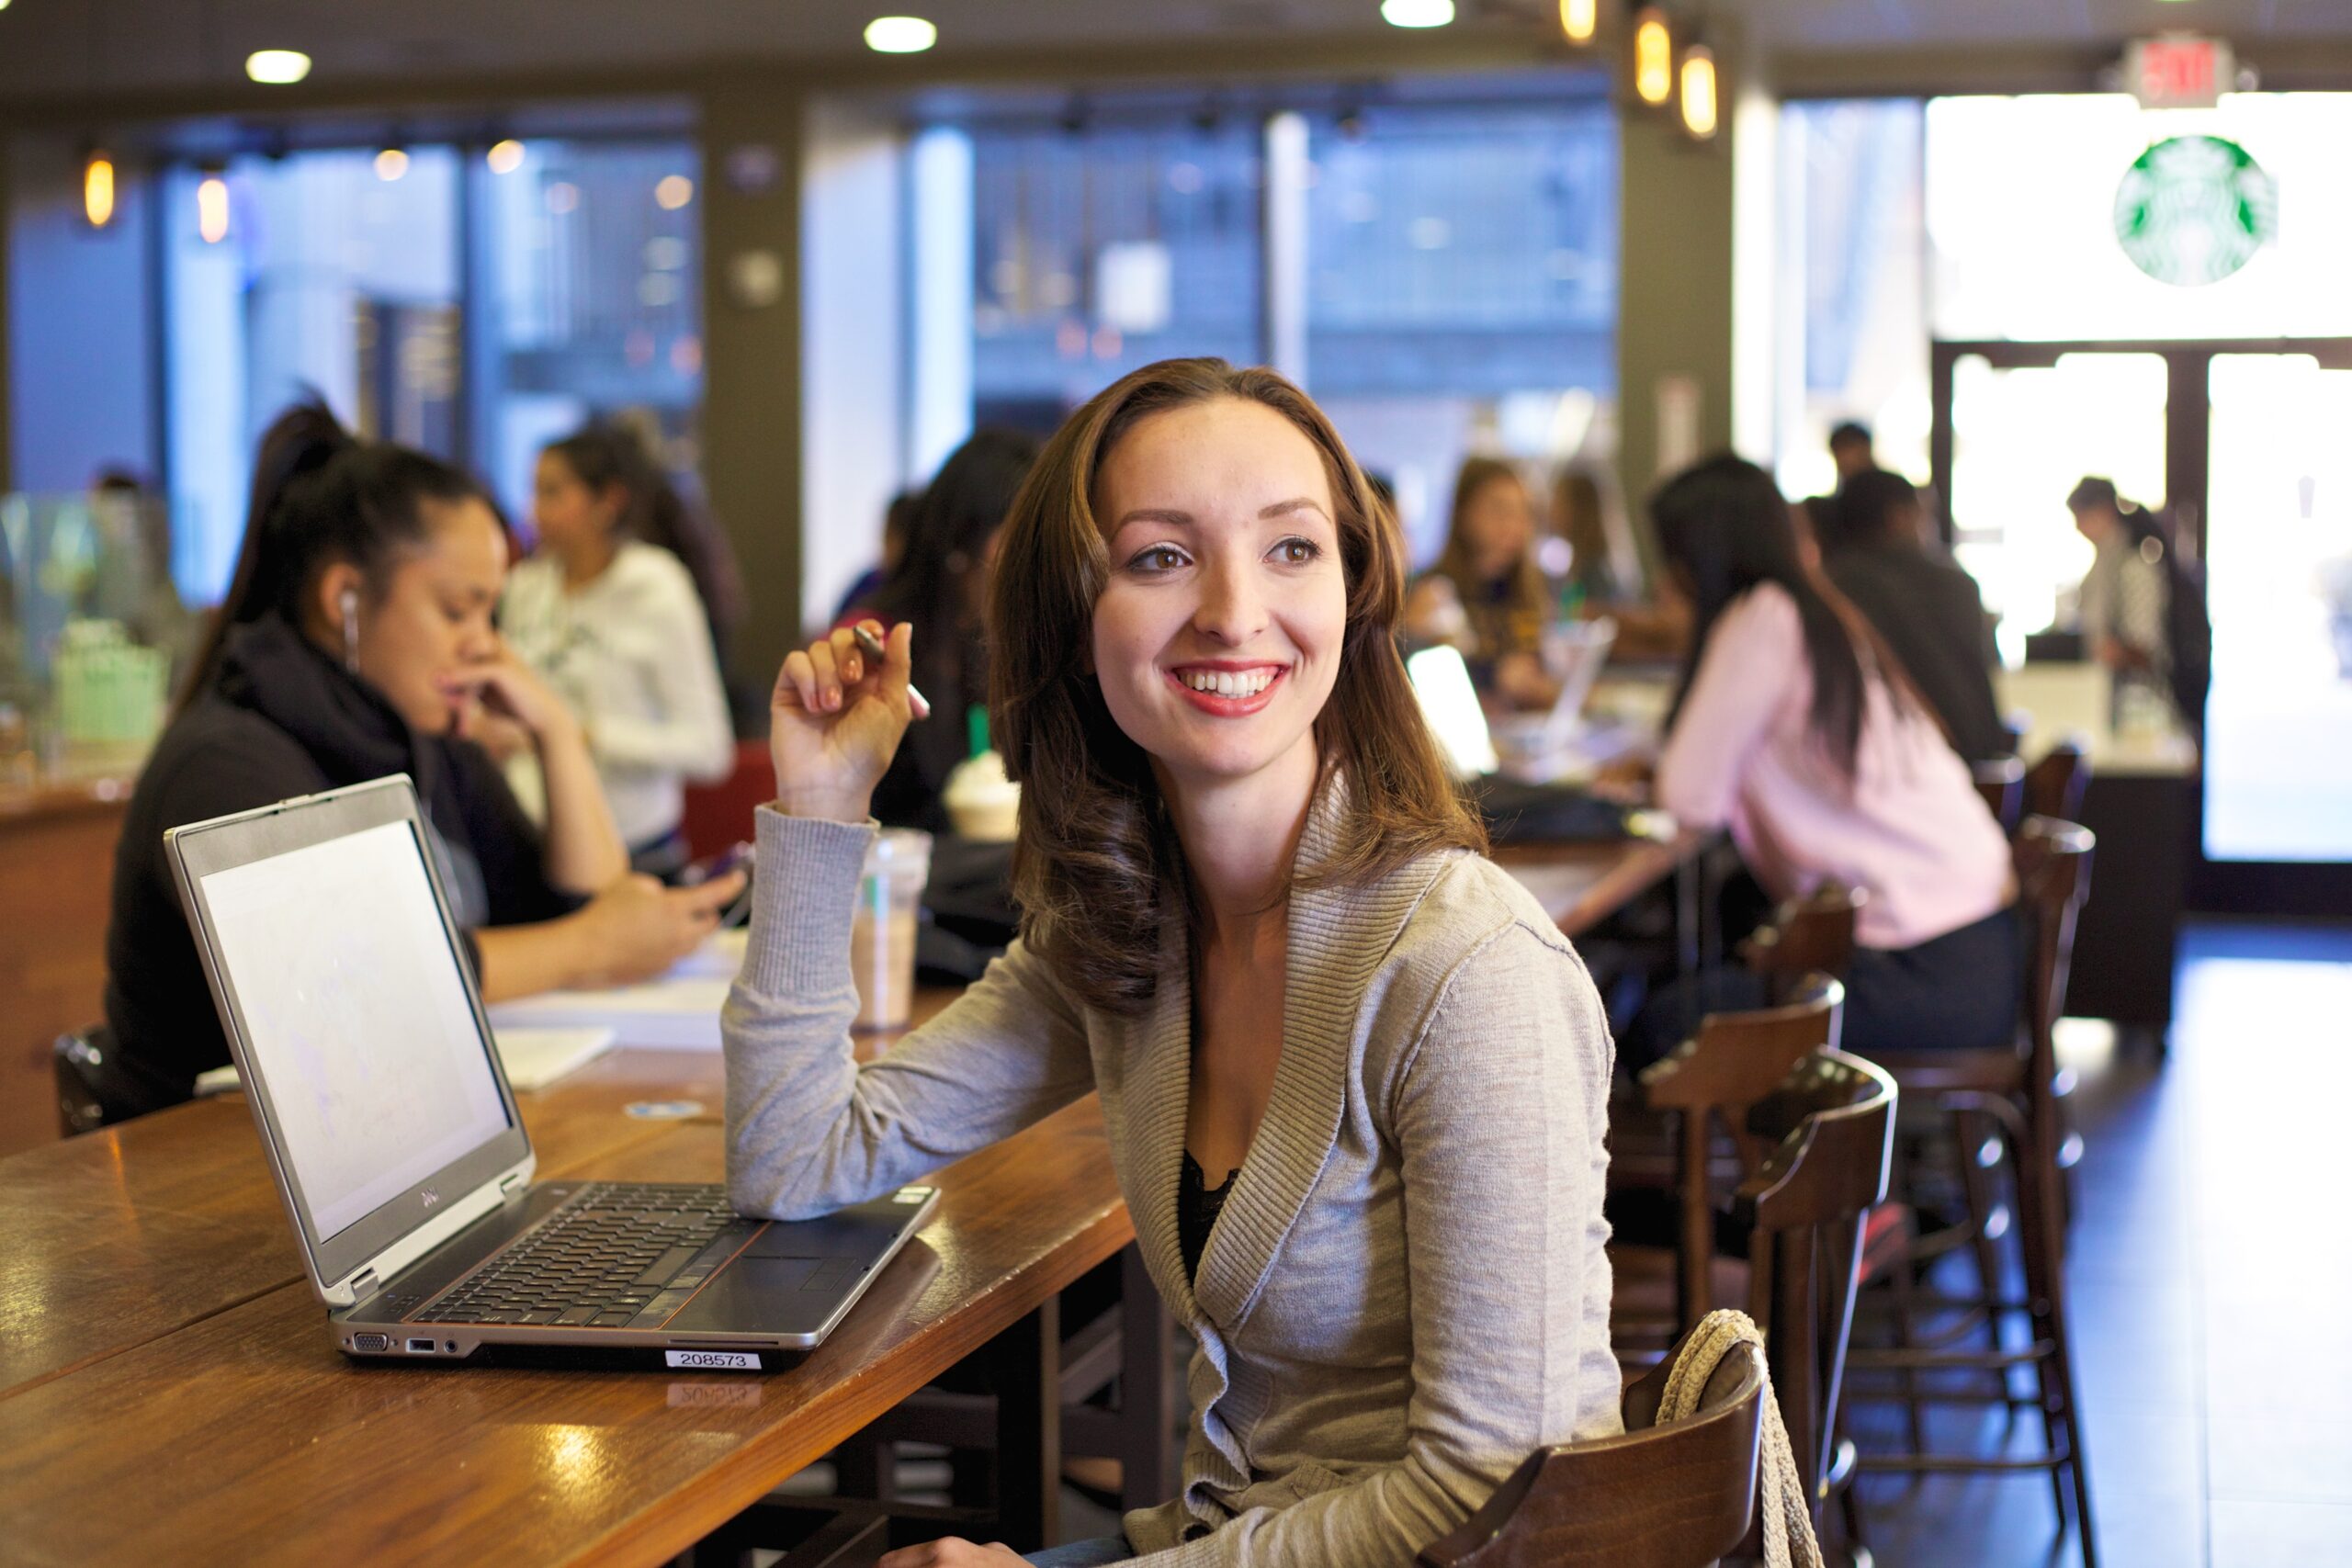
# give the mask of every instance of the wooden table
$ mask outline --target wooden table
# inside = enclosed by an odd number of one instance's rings
[[[1092,1098],[940,1173],[941,1210],[827,1344],[793,1369],[750,1378],[352,1364],[332,1348],[242,1099],[204,1101],[0,1161],[0,1554],[12,1562],[300,1562],[390,1554],[398,1560],[660,1562],[683,1551],[976,1350],[1051,1324],[1057,1292],[1133,1239]],[[620,1050],[521,1103],[544,1176],[714,1181],[723,1175],[722,1077],[715,1054]],[[1690,863],[1697,843],[1514,847],[1502,854],[1573,932]],[[700,1100],[703,1112],[678,1122],[625,1115],[632,1101]]]
[[[1132,1238],[1091,1098],[940,1173],[941,1209],[826,1345],[788,1371],[742,1378],[354,1365],[331,1347],[242,1100],[205,1101],[0,1163],[0,1479],[8,1562],[311,1562],[390,1551],[402,1560],[658,1562],[676,1554],[965,1357],[1024,1323],[1067,1284]],[[721,1083],[711,1054],[620,1051],[522,1104],[545,1175],[715,1181],[723,1174]],[[684,1121],[640,1121],[620,1111],[632,1100],[700,1099],[707,1112]]]
[[[55,1036],[96,1023],[101,1016],[111,874],[131,781],[107,777],[0,788],[0,1156],[56,1142],[60,1133],[50,1055]]]

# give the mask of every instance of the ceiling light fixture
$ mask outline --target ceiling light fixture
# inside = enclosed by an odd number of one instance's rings
[[[1563,35],[1569,42],[1580,45],[1589,43],[1596,34],[1598,17],[1598,0],[1560,0],[1558,10]]]
[[[84,187],[85,219],[93,229],[105,229],[114,217],[116,200],[116,169],[110,156],[101,149],[89,152],[85,164]]]
[[[1673,46],[1671,31],[1663,10],[1649,5],[1636,12],[1634,31],[1634,86],[1639,99],[1651,107],[1666,105],[1673,92]]]
[[[657,183],[654,194],[658,205],[665,210],[678,210],[691,204],[695,192],[694,181],[683,175],[673,174],[662,178]]]
[[[379,180],[389,183],[400,180],[408,171],[410,164],[410,154],[399,145],[390,145],[379,152],[374,160],[374,170]]]
[[[878,17],[868,23],[864,32],[864,40],[870,49],[877,52],[896,54],[921,53],[933,47],[937,39],[937,28],[925,18],[902,16]]]
[[[223,172],[216,166],[205,169],[197,191],[198,234],[206,244],[218,244],[227,237],[230,226],[230,195]]]
[[[1680,69],[1680,113],[1686,130],[1696,140],[1710,140],[1715,135],[1719,126],[1718,85],[1715,63],[1711,51],[1704,44],[1694,44],[1686,51]]]
[[[1430,28],[1446,26],[1453,21],[1455,15],[1454,0],[1383,0],[1381,11],[1384,19],[1391,25],[1402,28]]]
[[[511,174],[519,168],[526,160],[526,149],[522,142],[513,139],[504,139],[494,143],[487,152],[486,160],[487,165],[492,173],[500,175]]]
[[[309,75],[312,62],[311,57],[300,51],[288,50],[262,50],[250,54],[246,59],[245,67],[248,77],[257,84],[277,85],[300,83]]]

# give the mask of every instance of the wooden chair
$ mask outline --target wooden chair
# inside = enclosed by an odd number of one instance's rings
[[[1672,1358],[1626,1390],[1623,1399],[1625,1434],[1543,1450],[1530,1456],[1468,1521],[1422,1550],[1417,1560],[1425,1568],[1703,1568],[1737,1549],[1749,1533],[1755,1517],[1765,1393],[1765,1370],[1751,1348],[1742,1346],[1726,1357],[1708,1381],[1697,1415],[1661,1427],[1656,1423]]]
[[[2026,770],[2021,760],[2014,754],[1982,760],[1972,764],[1972,773],[1977,790],[2006,835],[2014,835],[2024,814]]]
[[[2016,840],[2020,910],[2027,932],[2020,1028],[2017,1043],[1974,1051],[1878,1057],[1906,1095],[1926,1098],[1948,1111],[1979,1113],[1996,1128],[2014,1172],[2026,1296],[2021,1302],[2003,1299],[1996,1269],[1980,1266],[1984,1300],[1975,1304],[1987,1314],[2021,1314],[2030,1323],[2029,1345],[2002,1348],[1995,1323],[1987,1349],[1909,1348],[1855,1350],[1850,1361],[1857,1371],[1916,1372],[1957,1368],[1991,1371],[2006,1383],[2011,1368],[2030,1367],[2036,1378],[2046,1447],[2041,1457],[1932,1455],[1918,1451],[1862,1455],[1863,1468],[1895,1472],[2048,1470],[2061,1531],[2067,1526],[2070,1500],[2086,1568],[2096,1568],[2096,1548],[2064,1285],[2064,1198],[2060,1156],[2067,1142],[2054,1051],[2053,1027],[2063,1012],[2075,926],[2087,886],[2094,837],[2078,825],[2030,816]],[[1981,1235],[1986,1213],[1983,1199],[1971,1183],[1971,1206]]]
[[[1669,1114],[1676,1234],[1673,1336],[1687,1335],[1713,1305],[1713,1271],[1718,1209],[1715,1153],[1718,1133],[1727,1137],[1735,1158],[1735,1180],[1751,1176],[1762,1166],[1776,1139],[1749,1129],[1748,1115],[1806,1056],[1836,1046],[1844,992],[1840,982],[1819,976],[1798,999],[1773,1009],[1707,1015],[1691,1041],[1644,1071],[1639,1081],[1643,1105],[1649,1112]]]
[[[1842,1493],[1855,1468],[1854,1450],[1838,1431],[1840,1401],[1869,1214],[1886,1196],[1894,1144],[1898,1088],[1883,1069],[1858,1057],[1824,1050],[1805,1059],[1747,1115],[1747,1132],[1779,1143],[1734,1199],[1733,1223],[1748,1233],[1748,1315],[1767,1330],[1770,1374],[1817,1525],[1822,1503],[1833,1491]],[[1849,1534],[1859,1535],[1858,1523],[1849,1510]]]
[[[2026,814],[2069,822],[2079,821],[2082,800],[2090,778],[2090,768],[2081,741],[2070,739],[2057,743],[2026,773],[2024,780],[2024,803]]]
[[[1859,912],[1867,900],[1866,891],[1826,882],[1802,897],[1782,904],[1770,923],[1754,932],[1741,947],[1740,955],[1750,971],[1765,977],[1773,1002],[1792,1000],[1807,976],[1823,976],[1843,981],[1851,964]]]

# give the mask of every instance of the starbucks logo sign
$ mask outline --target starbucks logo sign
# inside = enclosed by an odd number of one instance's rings
[[[2114,218],[2117,237],[2127,256],[2142,272],[2170,286],[2193,287],[2215,283],[2239,271],[2261,246],[2277,239],[2277,189],[2275,181],[2241,146],[2219,137],[2194,135],[2169,139],[2152,145],[2127,171],[2117,193]]]

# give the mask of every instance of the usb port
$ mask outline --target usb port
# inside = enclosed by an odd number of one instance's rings
[[[407,1352],[414,1354],[431,1354],[436,1351],[436,1341],[428,1337],[411,1337],[406,1342]]]

